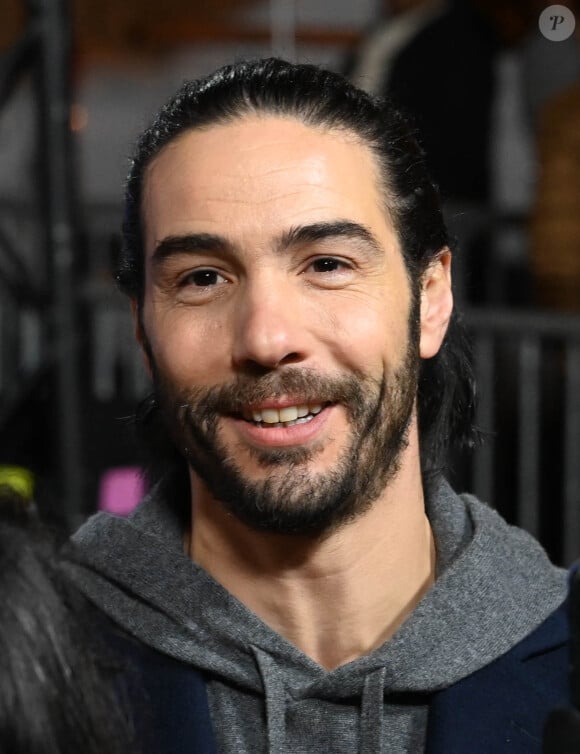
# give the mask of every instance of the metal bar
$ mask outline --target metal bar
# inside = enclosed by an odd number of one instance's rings
[[[8,362],[7,345],[5,333],[6,331],[6,301],[0,296],[0,407],[6,403],[8,397],[7,374],[7,370],[6,366]]]
[[[474,356],[478,376],[479,392],[479,399],[476,418],[477,426],[488,435],[485,442],[474,454],[473,485],[475,494],[483,500],[492,503],[493,497],[494,465],[493,461],[494,441],[493,435],[494,421],[494,375],[495,371],[493,338],[489,333],[475,335],[474,348]]]
[[[540,337],[552,337],[560,339],[580,337],[580,315],[533,310],[516,310],[498,309],[494,307],[492,311],[488,308],[467,308],[463,314],[465,322],[468,328],[476,332],[480,330],[503,335],[515,334],[520,335],[525,333],[534,334]]]
[[[43,343],[40,319],[37,312],[31,308],[22,308],[20,319],[20,369],[25,378],[29,377],[40,369],[43,361]]]
[[[580,555],[580,341],[568,345],[566,349],[566,375],[565,398],[564,435],[564,512],[563,557],[564,565],[568,565]]]
[[[537,337],[526,336],[520,341],[519,352],[519,435],[518,448],[519,460],[518,469],[519,483],[518,506],[518,524],[537,537],[539,533],[539,506],[538,483],[540,427],[540,385],[539,376],[541,343]]]
[[[15,389],[18,385],[17,375],[18,367],[18,322],[17,307],[10,290],[3,289],[2,280],[0,279],[0,404],[4,407],[8,405],[15,393]]]
[[[32,19],[39,31],[40,53],[39,57],[40,151],[44,164],[44,186],[46,235],[53,294],[52,324],[57,386],[57,410],[55,426],[59,429],[59,460],[64,518],[72,528],[76,525],[80,507],[83,501],[83,478],[81,444],[81,402],[77,329],[78,322],[74,275],[75,249],[74,211],[76,192],[73,176],[72,138],[69,125],[70,107],[71,35],[67,0],[28,0]]]
[[[4,54],[2,60],[0,67],[0,110],[4,107],[15,89],[21,74],[30,67],[34,54],[37,49],[37,31],[31,23],[26,30],[9,51]]]
[[[8,266],[12,270],[12,274],[4,273],[4,279],[10,282],[10,286],[19,291],[19,296],[23,296],[30,300],[39,299],[40,293],[31,281],[31,274],[8,235],[0,223],[0,263],[3,256],[6,261]]]

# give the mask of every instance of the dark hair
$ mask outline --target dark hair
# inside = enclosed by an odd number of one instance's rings
[[[39,522],[34,513],[15,493],[4,489],[0,494],[0,751],[12,754],[103,754],[125,754],[135,750],[132,732],[113,685],[114,666],[109,664],[109,653],[98,641],[92,609],[60,572],[59,539]]]
[[[439,193],[428,173],[424,153],[409,123],[392,102],[375,98],[356,88],[340,75],[311,65],[296,65],[277,59],[266,59],[225,66],[204,79],[186,82],[161,111],[139,140],[127,183],[123,246],[117,276],[120,288],[135,300],[141,310],[144,287],[144,259],[141,214],[141,196],[145,169],[162,148],[184,131],[227,123],[249,114],[269,114],[295,118],[308,125],[343,131],[356,135],[374,154],[380,167],[384,186],[385,210],[390,213],[399,239],[414,294],[417,298],[422,274],[450,242],[443,218]],[[473,442],[474,383],[465,339],[454,313],[444,344],[436,357],[422,363],[418,395],[420,433],[424,474],[428,475],[442,468],[448,445],[462,446]]]

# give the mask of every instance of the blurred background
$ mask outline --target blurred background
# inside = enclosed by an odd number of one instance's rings
[[[119,247],[123,185],[133,141],[161,104],[185,79],[197,77],[235,59],[273,54],[342,71],[363,89],[393,96],[415,119],[435,178],[444,196],[446,218],[456,238],[454,289],[472,341],[480,391],[479,424],[487,439],[479,449],[451,460],[450,477],[459,491],[471,490],[539,538],[556,561],[567,564],[580,555],[580,33],[572,28],[580,13],[573,2],[542,16],[549,3],[526,0],[283,0],[124,0],[0,0],[0,482],[33,498],[46,514],[73,528],[98,508],[126,513],[143,490],[130,417],[149,388],[134,341],[128,304],[115,289],[111,273]]]

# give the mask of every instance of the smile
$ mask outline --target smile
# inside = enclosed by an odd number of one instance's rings
[[[327,402],[309,403],[305,402],[292,405],[278,406],[247,407],[242,413],[229,417],[238,433],[253,445],[264,447],[287,447],[308,444],[319,438],[330,417],[336,408],[335,404]]]
[[[281,408],[269,407],[261,409],[248,409],[243,412],[243,416],[244,420],[252,423],[256,426],[273,428],[276,427],[289,427],[310,422],[316,415],[320,413],[327,404],[317,403],[310,404],[299,404],[288,406]]]

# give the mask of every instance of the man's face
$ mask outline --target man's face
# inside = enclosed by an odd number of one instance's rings
[[[142,338],[147,345],[159,399],[173,436],[205,491],[252,527],[283,532],[321,533],[357,516],[375,500],[398,469],[413,414],[419,356],[419,320],[395,231],[384,209],[377,167],[370,151],[349,134],[313,128],[292,119],[256,116],[182,135],[162,150],[146,171],[143,200],[146,270]]]

